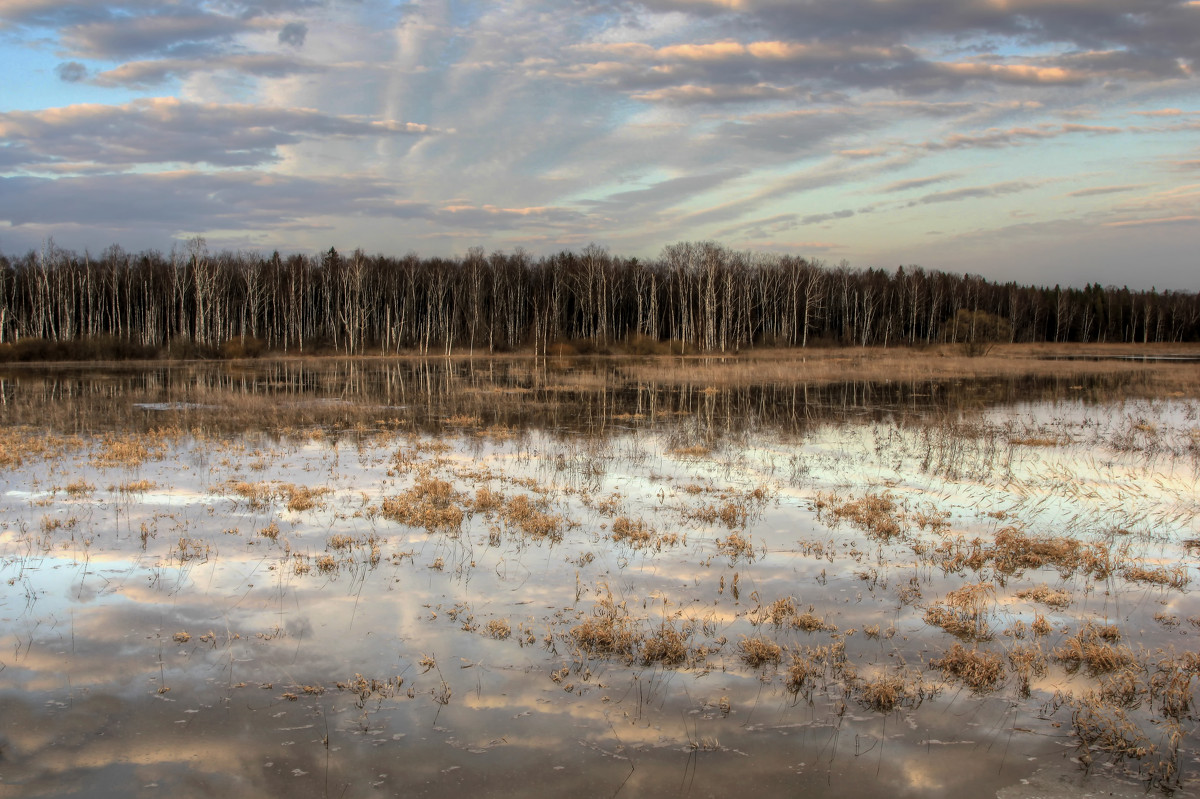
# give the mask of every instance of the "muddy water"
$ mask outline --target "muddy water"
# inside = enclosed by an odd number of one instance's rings
[[[0,376],[0,708],[0,796],[271,796],[646,795],[725,796],[750,786],[764,796],[1017,796],[1143,789],[1150,779],[1194,795],[1197,751],[1192,705],[1167,713],[1151,686],[1166,673],[1190,680],[1182,694],[1194,703],[1195,673],[1162,665],[1198,649],[1197,582],[1199,401],[1187,396],[1146,399],[1117,381],[1001,381],[924,385],[754,386],[718,391],[630,383],[606,363],[514,363],[368,363],[12,371]],[[1087,623],[1114,625],[1136,661],[1123,674],[1136,685],[1128,702],[1100,708],[1132,745],[1124,749],[1075,725],[1084,696],[1112,688],[1114,678],[1054,657]],[[1002,571],[993,561],[951,567],[946,553],[990,546],[1005,528],[1105,548],[1113,567],[1104,575],[1050,565]],[[981,636],[955,637],[927,616],[963,586],[982,586]],[[956,644],[1000,656],[1001,677],[979,691],[934,666]],[[1025,647],[1045,658],[1025,694],[1008,655]],[[594,621],[628,634],[628,646],[607,647],[582,633]],[[872,521],[854,517],[850,504],[871,496],[891,507]],[[778,662],[744,657],[752,641],[780,646]],[[1055,606],[1019,594],[1039,585],[1062,593]],[[802,683],[792,677],[793,652],[816,664]],[[871,689],[892,679],[895,701],[879,703]],[[1182,731],[1175,756],[1167,729]]]

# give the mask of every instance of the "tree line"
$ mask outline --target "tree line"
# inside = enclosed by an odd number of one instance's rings
[[[0,350],[50,356],[86,342],[108,342],[109,349],[126,353],[251,354],[256,351],[443,354],[563,349],[586,353],[610,350],[727,352],[759,346],[893,346],[946,342],[1179,342],[1200,340],[1200,293],[1147,291],[1092,284],[1081,288],[1039,287],[907,266],[895,270],[857,269],[794,256],[735,251],[713,242],[683,242],[667,246],[656,260],[620,257],[597,245],[536,258],[521,250],[489,253],[475,247],[459,258],[394,257],[331,249],[319,255],[212,251],[197,237],[165,253],[153,249],[131,254],[115,244],[94,257],[48,245],[19,257],[0,256]]]

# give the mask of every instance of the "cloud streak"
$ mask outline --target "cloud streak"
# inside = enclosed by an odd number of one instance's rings
[[[279,159],[278,148],[307,139],[425,136],[431,132],[425,125],[334,116],[310,110],[256,106],[189,103],[173,98],[152,98],[118,106],[98,104],[79,105],[39,112],[0,112],[0,136],[6,140],[10,166],[34,170],[44,166],[63,162],[125,168],[149,164],[185,163],[230,167],[259,166]]]

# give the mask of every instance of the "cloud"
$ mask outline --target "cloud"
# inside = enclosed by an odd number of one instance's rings
[[[70,61],[61,63],[55,67],[55,73],[63,82],[72,83],[76,83],[85,79],[88,75],[88,71],[86,66],[76,61]]]
[[[278,39],[279,43],[299,48],[304,45],[308,32],[308,27],[304,23],[292,22],[284,25],[278,35]]]
[[[0,112],[0,134],[8,143],[9,169],[19,167],[35,171],[57,163],[100,164],[119,169],[138,165],[182,163],[233,167],[256,166],[279,160],[278,148],[312,138],[386,138],[429,134],[427,126],[389,121],[375,121],[319,113],[315,111],[246,105],[189,103],[172,98],[139,99],[120,106],[87,104],[36,112]]]
[[[1170,225],[1186,224],[1191,226],[1200,222],[1200,215],[1192,214],[1184,214],[1165,217],[1120,221],[1104,223],[1104,227],[1113,228]]]
[[[1045,124],[1035,127],[991,128],[983,131],[951,134],[938,141],[925,142],[921,148],[933,151],[979,148],[1001,148],[1018,146],[1071,134],[1085,134],[1108,135],[1124,132],[1121,128],[1110,126],[1094,126],[1070,123],[1057,125]]]
[[[1074,197],[1085,197],[1109,195],[1109,194],[1129,192],[1144,188],[1146,184],[1133,184],[1129,185],[1097,187],[1077,190],[1070,192],[1065,196]]]
[[[807,215],[799,220],[799,225],[804,226],[820,224],[831,221],[853,217],[856,212],[849,209],[845,209],[836,212]]]
[[[208,13],[164,13],[91,22],[68,27],[63,33],[62,42],[73,54],[94,59],[121,59],[149,55],[188,55],[210,51],[213,42],[228,42],[237,34],[253,29],[253,23],[249,20]]]
[[[739,172],[731,170],[724,170],[707,174],[689,175],[660,181],[648,187],[613,193],[600,200],[592,201],[588,204],[595,206],[605,206],[629,211],[649,205],[670,207],[695,195],[715,188],[738,176]]]
[[[880,192],[885,194],[906,191],[917,188],[922,188],[949,180],[955,178],[960,177],[962,173],[944,173],[935,175],[892,182],[879,189]]]
[[[387,195],[390,189],[368,180],[290,178],[258,172],[230,172],[215,174],[190,171],[152,174],[130,174],[56,179],[29,177],[0,178],[0,218],[15,226],[60,224],[105,225],[119,231],[132,228],[164,228],[172,230],[245,229],[271,226],[345,211],[372,198]]]
[[[161,59],[129,62],[121,66],[95,75],[93,81],[96,85],[108,87],[122,86],[144,88],[156,86],[172,78],[178,78],[200,73],[208,73],[220,71],[232,71],[258,77],[279,78],[300,74],[326,71],[325,67],[306,61],[287,56],[274,54],[246,54],[194,59]]]
[[[1026,191],[1037,187],[1037,184],[1024,181],[1007,181],[985,186],[968,187],[929,194],[911,202],[909,206],[962,201],[960,200],[990,198]]]
[[[10,40],[59,54],[12,77],[13,85],[31,87],[1,115],[0,174],[65,178],[62,187],[97,202],[132,191],[128,220],[93,212],[41,183],[16,184],[47,205],[4,237],[53,235],[53,226],[100,231],[236,230],[241,239],[293,247],[328,238],[385,250],[406,239],[446,250],[527,242],[547,250],[596,239],[621,252],[654,255],[665,241],[731,235],[739,246],[779,244],[816,225],[854,231],[842,253],[912,263],[937,227],[946,239],[999,224],[977,200],[1060,181],[1059,193],[1038,192],[1027,210],[1048,221],[1083,215],[1088,221],[1056,228],[1065,236],[1086,235],[1102,223],[1190,215],[1193,205],[1114,209],[1149,191],[1195,181],[1194,71],[1200,12],[1171,0],[592,0],[489,3],[431,0],[398,4],[385,0],[0,0],[0,23]],[[188,193],[214,192],[241,210],[242,194],[263,210],[230,215]],[[275,191],[313,197],[319,186],[341,200],[336,206],[317,199],[307,214]],[[168,209],[149,208],[147,184],[163,191]],[[177,103],[126,98],[145,93],[178,95]],[[48,205],[52,196],[78,215],[78,223]],[[132,181],[143,173],[160,173],[157,184]],[[63,108],[60,96],[93,101]],[[1099,163],[1108,186],[1092,186]],[[1157,164],[1151,185],[1143,171]]]
[[[865,114],[861,109],[847,108],[834,108],[747,115],[724,122],[716,127],[714,135],[726,147],[735,145],[757,151],[788,154],[792,156],[823,152],[827,141],[849,133],[863,133],[884,123],[882,118]]]

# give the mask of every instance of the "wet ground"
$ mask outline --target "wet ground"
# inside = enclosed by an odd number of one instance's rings
[[[1196,795],[1195,684],[1197,678],[1200,401],[1186,394],[1157,397],[1108,380],[1055,380],[679,389],[624,381],[611,367],[519,362],[478,365],[437,362],[27,370],[0,375],[0,796],[274,796],[641,795],[726,796],[750,784],[763,796],[1107,795],[1161,788]]]

